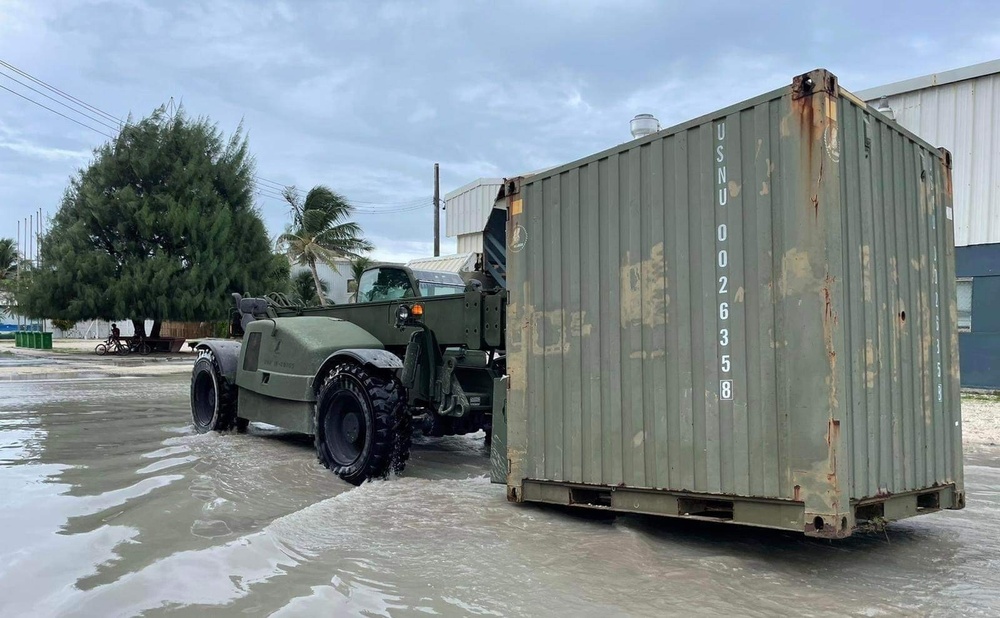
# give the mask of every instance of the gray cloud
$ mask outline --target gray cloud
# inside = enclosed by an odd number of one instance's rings
[[[909,2],[903,11],[886,3],[848,2],[819,6],[789,2],[764,10],[755,2],[703,2],[699,3],[562,1],[534,2],[283,2],[94,0],[52,3],[8,0],[0,6],[0,57],[115,116],[144,115],[173,96],[193,115],[210,115],[227,133],[244,121],[262,177],[304,188],[324,182],[354,200],[395,205],[427,202],[425,210],[357,217],[385,256],[395,258],[430,253],[432,165],[440,161],[444,193],[479,176],[505,176],[570,161],[628,139],[627,122],[635,112],[653,112],[668,126],[788,83],[794,74],[821,66],[832,69],[848,88],[857,89],[1000,57],[1000,21],[991,2]],[[15,235],[16,220],[39,208],[53,212],[69,177],[103,138],[0,90],[0,235]],[[261,208],[272,234],[281,230],[288,209],[275,200],[262,196]]]

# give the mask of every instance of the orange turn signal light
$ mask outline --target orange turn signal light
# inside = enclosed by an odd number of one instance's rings
[[[423,307],[419,304],[414,304],[411,309],[411,316],[423,316]]]

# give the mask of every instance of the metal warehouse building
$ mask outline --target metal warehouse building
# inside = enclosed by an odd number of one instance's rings
[[[1000,59],[976,65],[894,83],[861,91],[857,95],[930,143],[951,150],[953,157],[954,214],[962,386],[1000,389]]]
[[[444,197],[444,206],[446,213],[446,236],[457,237],[457,254],[472,252],[479,253],[483,251],[483,230],[502,182],[500,178],[481,178],[448,193]]]

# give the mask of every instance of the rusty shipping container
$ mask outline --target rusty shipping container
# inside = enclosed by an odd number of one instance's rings
[[[552,170],[506,182],[497,204],[508,209],[508,371],[505,421],[507,461],[499,457],[509,499],[697,518],[801,531],[814,536],[845,538],[861,526],[964,505],[950,156],[892,122],[840,87],[834,75],[819,70],[795,78],[790,86]]]

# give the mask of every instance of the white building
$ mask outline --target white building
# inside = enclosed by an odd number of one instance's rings
[[[1000,59],[975,65],[897,82],[855,93],[874,107],[886,104],[897,122],[932,144],[949,150],[953,157],[953,175],[956,246],[980,245],[1000,242]]]
[[[960,353],[962,386],[995,389],[1000,387],[1000,292],[1000,59],[971,66],[893,83],[861,91],[857,95],[933,145],[946,148],[952,153],[952,167]]]
[[[448,193],[444,197],[446,224],[446,237],[457,237],[457,254],[481,253],[483,249],[483,237],[482,233],[502,182],[500,178],[481,178]]]
[[[336,260],[336,270],[325,264],[317,264],[317,270],[320,280],[326,284],[327,288],[326,296],[336,304],[343,304],[348,302],[350,295],[348,291],[348,282],[352,277],[350,259],[342,258]],[[309,266],[292,265],[290,273],[292,277],[303,271],[309,271]]]
[[[405,265],[413,270],[436,271],[455,273],[470,272],[475,269],[477,258],[476,253],[472,252],[462,253],[435,257],[421,258],[411,260]]]

